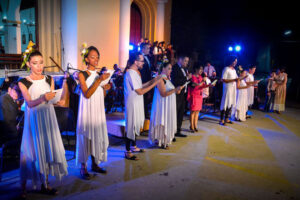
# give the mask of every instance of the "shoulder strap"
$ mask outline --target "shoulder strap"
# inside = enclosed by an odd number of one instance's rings
[[[84,77],[86,81],[89,76],[88,72],[87,71],[83,71],[81,72],[84,76]]]
[[[50,75],[45,75],[46,82],[51,86],[52,78]]]
[[[28,90],[29,88],[32,84],[33,83],[25,78],[20,79],[18,82],[20,82],[25,85],[25,86]]]

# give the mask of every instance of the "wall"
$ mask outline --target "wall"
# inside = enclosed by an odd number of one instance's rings
[[[78,0],[78,22],[77,43],[79,50],[83,42],[87,42],[88,46],[92,45],[98,48],[100,52],[100,58],[99,67],[105,66],[111,69],[114,63],[118,63],[119,57],[119,20],[120,4],[120,0]],[[80,55],[80,51],[78,51],[78,67],[82,69],[84,66]]]

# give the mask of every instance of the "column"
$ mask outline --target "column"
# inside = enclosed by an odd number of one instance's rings
[[[165,16],[165,3],[167,3],[167,0],[157,0],[157,19],[156,36],[156,40],[160,42],[160,41],[164,41],[164,28],[165,18],[164,20]]]
[[[62,9],[61,16],[61,28],[62,36],[61,40],[62,56],[62,67],[63,67],[65,71],[69,63],[70,67],[78,68],[78,59],[77,57],[78,53],[78,49],[81,47],[78,47],[77,30],[78,26],[78,12],[77,14],[78,6],[78,2],[73,0],[62,0],[61,4],[62,6],[61,11]]]
[[[119,40],[119,65],[121,68],[125,68],[129,57],[129,50],[130,30],[130,16],[131,0],[120,0],[120,14]]]

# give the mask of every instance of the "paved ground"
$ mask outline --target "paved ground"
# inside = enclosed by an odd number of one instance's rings
[[[138,144],[147,148],[147,152],[139,155],[140,161],[132,161],[124,160],[124,144],[122,140],[115,138],[111,138],[108,161],[102,165],[108,169],[108,175],[97,175],[90,182],[80,179],[78,170],[74,165],[75,160],[69,161],[69,175],[60,182],[51,179],[51,184],[57,187],[60,192],[58,196],[50,197],[31,191],[27,199],[107,199],[111,200],[116,199],[213,199],[217,200],[246,199],[300,199],[300,109],[288,109],[285,113],[278,115],[272,113],[268,114],[258,111],[253,111],[253,117],[246,122],[223,127],[217,124],[217,117],[210,115],[203,115],[198,124],[199,132],[195,134],[188,133],[188,138],[179,139],[171,146],[170,150],[165,150],[153,148],[149,145],[145,136],[139,138]],[[0,199],[16,197],[19,193],[18,174],[17,170],[4,174],[4,181],[0,183],[1,190]],[[189,121],[184,121],[184,128],[189,128]]]

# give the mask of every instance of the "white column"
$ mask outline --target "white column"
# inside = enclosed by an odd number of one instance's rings
[[[165,3],[167,3],[167,0],[157,0],[157,19],[156,36],[156,40],[159,41],[164,41],[164,28],[165,18],[164,20],[165,16]]]
[[[2,13],[2,17],[5,21],[4,20],[5,26],[5,53],[12,54],[21,54],[21,42],[20,13],[20,6],[21,0],[7,1],[9,0],[3,0],[2,2],[1,0]]]
[[[61,11],[61,21],[62,41],[61,45],[62,51],[62,67],[63,67],[65,71],[69,62],[74,68],[78,68],[77,58],[79,46],[78,48],[77,31],[78,19],[77,15],[79,14],[77,12],[78,4],[77,0],[62,0],[61,3],[62,6]]]
[[[129,50],[130,30],[130,16],[131,0],[120,0],[120,14],[119,40],[119,65],[121,68],[125,68],[129,57]]]

